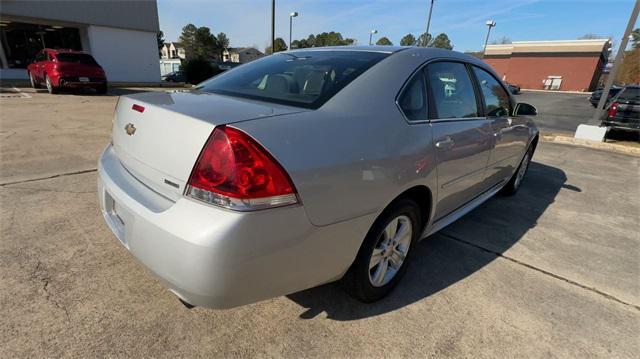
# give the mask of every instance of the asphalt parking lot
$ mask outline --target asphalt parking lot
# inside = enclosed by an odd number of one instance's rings
[[[527,91],[523,91],[515,97],[516,101],[528,103],[534,105],[538,110],[538,116],[536,122],[540,130],[548,132],[574,134],[579,124],[590,123],[595,110],[593,106],[588,102],[589,93],[556,93]]]
[[[496,197],[430,239],[420,243],[406,276],[391,296],[375,304],[364,305],[349,298],[334,283],[231,310],[186,309],[133,259],[104,225],[96,201],[96,161],[108,141],[116,96],[66,95],[52,96],[42,93],[29,93],[29,97],[0,98],[0,318],[0,352],[2,357],[384,357],[569,357],[636,358],[640,350],[640,158],[631,156],[544,142],[540,144],[523,187],[514,198]]]

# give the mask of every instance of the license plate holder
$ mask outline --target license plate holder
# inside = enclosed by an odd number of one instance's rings
[[[88,82],[90,81],[89,77],[79,77],[79,81],[82,82]]]

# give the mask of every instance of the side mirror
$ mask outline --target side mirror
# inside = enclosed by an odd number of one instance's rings
[[[532,105],[525,103],[518,103],[515,108],[514,113],[517,116],[536,116],[538,112],[536,108]]]

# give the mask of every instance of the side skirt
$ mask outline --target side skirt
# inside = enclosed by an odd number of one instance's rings
[[[430,226],[425,229],[420,238],[423,239],[439,231],[462,217],[498,193],[508,181],[507,180],[503,180],[485,192],[451,213],[435,222]]]

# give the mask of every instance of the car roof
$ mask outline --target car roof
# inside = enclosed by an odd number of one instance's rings
[[[86,52],[70,49],[59,49],[61,48],[56,49],[48,48],[44,48],[43,51],[46,51],[54,54],[63,53],[70,53],[83,54],[87,54]]]
[[[338,46],[316,47],[297,49],[282,52],[285,53],[292,53],[305,51],[358,51],[375,52],[391,54],[400,53],[407,53],[407,55],[412,56],[418,55],[423,58],[442,58],[463,60],[464,61],[487,68],[486,63],[480,59],[474,56],[456,51],[439,48],[410,46],[389,46],[383,45],[361,46],[350,46]]]
[[[358,51],[375,52],[392,53],[407,49],[412,47],[406,46],[382,46],[378,45],[366,46],[337,46],[315,47],[295,49],[286,52],[316,51]]]

